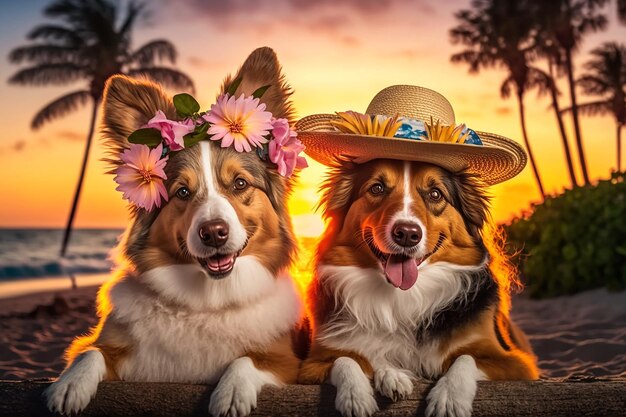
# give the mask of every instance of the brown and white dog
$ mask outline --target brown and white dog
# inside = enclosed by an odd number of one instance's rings
[[[132,220],[119,245],[120,258],[115,279],[103,286],[98,297],[99,323],[88,336],[77,338],[67,350],[68,366],[46,392],[48,408],[66,414],[75,413],[86,407],[101,380],[151,381],[218,384],[210,399],[209,411],[213,415],[245,416],[256,406],[257,394],[265,384],[277,385],[296,382],[299,362],[291,347],[291,332],[301,315],[301,302],[287,271],[295,252],[295,241],[287,208],[291,182],[252,152],[239,153],[230,148],[220,148],[219,143],[205,140],[193,146],[171,155],[166,170],[169,202],[156,211],[133,210]],[[177,116],[171,99],[154,83],[116,76],[108,81],[104,98],[104,135],[115,163],[130,133],[142,126],[160,109],[173,119]],[[290,94],[274,52],[267,47],[252,52],[237,74],[244,79],[236,93],[249,95],[260,86],[271,84],[262,100],[276,117],[293,118]]]
[[[525,336],[508,318],[510,276],[494,276],[495,253],[491,253],[482,231],[488,220],[488,198],[476,177],[464,173],[454,174],[436,166],[425,163],[378,159],[359,165],[339,161],[323,186],[321,203],[328,226],[318,249],[315,277],[311,287],[309,305],[313,313],[314,326],[311,350],[301,369],[299,381],[303,383],[329,382],[337,387],[336,407],[345,416],[369,416],[378,409],[370,381],[373,377],[376,392],[395,400],[412,393],[414,376],[438,380],[428,397],[427,416],[470,416],[478,380],[536,379],[538,375],[534,357]]]

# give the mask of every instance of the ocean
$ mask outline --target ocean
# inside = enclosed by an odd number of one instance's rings
[[[65,260],[61,262],[59,254],[63,233],[63,229],[0,229],[0,281],[11,281],[44,277],[64,276],[69,273],[78,274],[102,273],[110,271],[112,264],[108,259],[110,250],[115,246],[122,229],[78,229],[73,231]]]

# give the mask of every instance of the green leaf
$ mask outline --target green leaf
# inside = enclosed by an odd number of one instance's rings
[[[178,94],[173,97],[173,102],[175,107],[178,114],[183,117],[187,117],[191,116],[196,113],[200,110],[200,105],[191,95],[184,93],[181,94]]]
[[[206,136],[206,134],[200,135],[193,133],[189,133],[191,134],[188,134],[183,137],[185,146],[185,148],[188,148],[198,143],[203,140]]]
[[[157,146],[162,140],[161,132],[157,129],[153,128],[143,128],[135,131],[128,137],[128,142],[135,144],[142,144],[150,146]]]
[[[226,93],[230,95],[230,96],[234,96],[235,93],[237,89],[241,83],[243,78],[239,76],[232,81],[226,90]]]
[[[272,85],[266,85],[259,88],[252,93],[252,95],[254,98],[258,98],[260,99],[271,86]]]
[[[183,137],[184,141],[185,148],[191,147],[206,138],[209,125],[210,124],[206,123],[196,127],[195,131],[188,134]]]

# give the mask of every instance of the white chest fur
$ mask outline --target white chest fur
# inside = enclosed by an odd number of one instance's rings
[[[380,270],[351,267],[322,265],[319,269],[319,275],[335,296],[337,306],[341,306],[336,319],[324,326],[319,333],[321,342],[329,347],[355,351],[367,358],[375,369],[392,366],[412,371],[423,377],[435,377],[440,374],[443,359],[437,341],[417,344],[415,335],[417,327],[429,324],[436,313],[451,304],[468,286],[468,273],[481,267],[464,267],[442,262],[434,264],[421,266],[416,284],[409,290],[403,291],[388,284]]]
[[[247,293],[245,302],[235,306],[221,305],[217,308],[190,309],[175,303],[165,303],[143,284],[133,279],[122,280],[111,288],[110,295],[113,306],[112,317],[128,327],[132,340],[131,354],[122,363],[119,375],[124,380],[204,383],[216,383],[229,363],[249,351],[261,351],[279,337],[289,331],[299,319],[301,311],[300,301],[289,277],[283,276],[266,281],[262,286],[257,285],[257,298]],[[214,291],[216,282],[212,282],[207,291]],[[258,273],[248,279],[263,279]],[[223,290],[224,297],[229,292]],[[270,273],[264,270],[261,275]],[[231,287],[233,283],[224,282]]]

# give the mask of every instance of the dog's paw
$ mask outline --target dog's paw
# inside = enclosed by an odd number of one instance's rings
[[[395,401],[406,398],[413,391],[413,382],[408,372],[403,371],[399,369],[389,367],[376,370],[374,377],[375,390],[386,397]]]
[[[97,383],[96,388],[75,382],[60,379],[52,384],[44,393],[50,411],[66,415],[75,414],[81,411],[87,406],[91,399],[96,394]]]
[[[252,382],[243,380],[237,381],[224,381],[219,384],[211,396],[209,407],[209,411],[212,416],[217,417],[227,416],[230,417],[241,417],[249,415],[253,409],[257,407],[257,390],[255,386]]]
[[[91,350],[79,356],[71,366],[65,371],[61,375],[58,380],[53,383],[45,390],[44,394],[47,406],[51,411],[66,415],[75,414],[83,410],[95,395],[97,390],[98,385],[104,376],[105,370],[104,358],[100,352],[96,350]]]
[[[368,417],[374,414],[378,408],[372,387],[369,380],[360,367],[353,359],[346,357],[341,357],[336,360],[331,371],[331,383],[336,386],[337,392],[335,403],[336,409],[345,417]]]
[[[436,384],[427,397],[427,402],[426,417],[470,417],[472,412],[472,405],[475,393],[475,387],[466,387],[452,381],[447,376],[443,376]]]
[[[426,417],[470,417],[472,412],[472,406],[477,387],[477,380],[482,379],[484,375],[477,369],[473,358],[467,355],[463,355],[456,360],[446,375],[439,379],[435,386],[428,395],[427,400]]]
[[[209,411],[212,416],[217,417],[227,416],[230,417],[243,417],[249,415],[253,409],[257,407],[257,396],[264,385],[271,385],[280,386],[281,384],[274,375],[266,371],[261,371],[256,368],[250,358],[246,357],[241,357],[232,362],[220,380],[215,390],[211,396],[209,406]]]
[[[368,390],[355,384],[355,385],[338,389],[335,404],[337,410],[345,417],[367,417],[371,416],[378,411],[378,407],[371,386]]]

